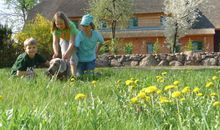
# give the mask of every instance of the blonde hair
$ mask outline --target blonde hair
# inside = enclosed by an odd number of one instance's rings
[[[52,32],[58,29],[56,26],[55,22],[57,18],[62,19],[63,20],[65,25],[65,29],[70,29],[69,25],[69,21],[70,21],[66,15],[61,11],[57,11],[59,12],[56,12],[53,18],[52,23]]]
[[[24,47],[28,46],[29,45],[37,45],[37,41],[32,37],[27,39],[24,41]]]

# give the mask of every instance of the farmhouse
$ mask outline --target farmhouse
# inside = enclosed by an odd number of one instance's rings
[[[133,53],[144,54],[149,53],[153,53],[153,48],[156,42],[159,46],[158,53],[167,53],[170,51],[167,47],[162,26],[163,22],[164,15],[163,10],[163,0],[134,0],[134,14],[129,23],[128,27],[124,29],[117,29],[116,37],[122,39],[124,43],[133,43]],[[192,30],[184,37],[180,39],[180,43],[182,50],[186,46],[189,41],[191,41],[194,49],[194,51],[200,51],[215,52],[219,51],[220,39],[220,2],[217,0],[209,0],[210,6],[211,4],[209,11],[201,10],[202,17],[200,17],[198,22],[197,22]],[[85,13],[89,6],[88,4],[88,0],[44,0],[39,4],[32,9],[29,13],[28,20],[33,19],[36,14],[39,13],[51,20],[56,11],[62,11],[66,13],[68,17],[78,25],[83,14]],[[106,40],[111,39],[111,33],[110,29],[106,26],[102,26],[100,31],[103,35]]]

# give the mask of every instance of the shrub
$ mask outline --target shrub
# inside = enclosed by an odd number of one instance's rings
[[[124,49],[125,54],[132,54],[133,50],[133,44],[131,43],[126,43]]]
[[[52,47],[52,37],[50,29],[51,29],[51,23],[50,21],[39,14],[37,14],[37,16],[31,21],[26,24],[23,29],[22,32],[17,33],[15,36],[15,37],[21,45],[27,38],[32,37],[36,39],[38,43],[38,51],[42,54],[47,58],[49,58],[51,57]]]
[[[1,60],[0,64],[0,68],[5,67],[11,67],[15,60],[22,50],[22,47],[18,44],[17,44],[12,40],[11,39],[12,34],[12,30],[5,25],[6,26],[0,25],[0,62]]]

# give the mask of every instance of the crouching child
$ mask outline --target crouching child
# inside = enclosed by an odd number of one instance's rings
[[[33,38],[29,38],[24,41],[24,48],[25,52],[19,55],[16,60],[12,67],[11,71],[11,75],[22,77],[22,76],[29,77],[34,77],[36,75],[34,69],[40,65],[44,65],[49,66],[49,61],[47,61],[44,57],[39,54],[38,55],[37,43],[35,39]]]

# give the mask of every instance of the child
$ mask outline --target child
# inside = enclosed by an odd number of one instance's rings
[[[19,55],[16,60],[12,68],[11,74],[13,75],[20,76],[29,76],[33,77],[35,74],[34,70],[32,69],[34,68],[41,64],[49,65],[49,62],[39,54],[37,52],[37,43],[35,39],[33,38],[29,38],[24,41],[24,46],[25,52]]]
[[[89,14],[83,16],[80,24],[82,28],[82,29],[78,34],[75,40],[75,46],[77,49],[78,62],[77,69],[77,76],[79,76],[85,73],[85,71],[89,71],[93,72],[93,71],[95,68],[95,63],[97,54],[100,48],[100,45],[97,43],[103,44],[104,42],[104,40],[101,34],[95,30],[95,27],[93,21],[93,16]]]
[[[64,59],[70,59],[70,66],[72,75],[75,76],[76,74],[76,66],[78,61],[76,60],[78,59],[76,55],[74,44],[75,36],[77,35],[78,31],[78,30],[73,22],[71,22],[63,12],[58,11],[54,16],[53,19],[52,24],[53,44],[53,49],[54,53],[53,58],[57,58],[59,55],[59,45],[60,45],[62,57]],[[58,46],[58,41],[60,41],[59,44]]]

